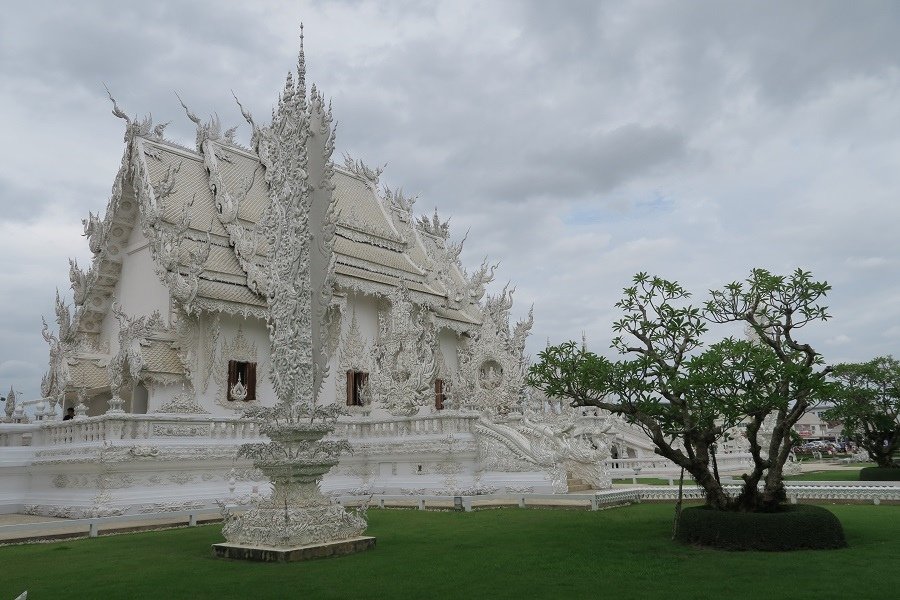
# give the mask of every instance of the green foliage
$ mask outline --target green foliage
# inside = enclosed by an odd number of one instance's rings
[[[857,440],[880,466],[889,467],[892,463],[892,456],[900,447],[900,362],[890,356],[883,356],[864,363],[843,363],[835,366],[831,376],[836,381],[832,395],[835,406],[824,413],[825,419],[843,422],[844,436]]]
[[[570,341],[556,346],[548,347],[539,354],[540,362],[531,366],[527,377],[530,385],[543,389],[550,397],[567,398],[575,405],[594,405],[605,400],[613,386],[614,365],[606,359],[592,353]]]
[[[737,512],[715,511],[705,506],[689,507],[682,512],[675,538],[682,543],[730,550],[781,551],[813,549],[830,549],[845,548],[847,544],[841,523],[833,513],[819,506],[801,505],[786,506],[776,512]]]
[[[859,475],[859,481],[900,481],[900,468],[895,466],[893,467],[867,467],[860,470]]]
[[[616,305],[624,315],[614,323],[612,347],[625,357],[615,363],[571,342],[551,347],[539,354],[539,362],[529,369],[528,383],[553,397],[566,399],[574,405],[589,405],[608,410],[642,428],[655,443],[658,453],[685,468],[706,491],[707,502],[718,507],[746,509],[761,503],[770,508],[784,499],[781,471],[791,445],[791,427],[812,403],[828,395],[829,387],[821,355],[808,345],[795,340],[796,330],[814,321],[830,318],[820,301],[831,287],[826,283],[814,281],[810,273],[798,269],[789,276],[778,276],[756,268],[745,282],[735,282],[710,292],[711,299],[700,308],[690,304],[691,294],[678,283],[639,272]],[[736,505],[726,498],[711,470],[711,451],[726,431],[744,423],[755,466]],[[705,348],[704,341],[710,323],[723,324],[744,321],[756,340],[738,340],[729,336]],[[770,414],[775,416],[774,434],[768,447],[760,448],[756,437],[763,420]],[[757,494],[757,484],[766,476],[762,500]]]

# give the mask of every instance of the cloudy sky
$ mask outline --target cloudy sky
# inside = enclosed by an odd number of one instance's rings
[[[156,2],[29,2],[6,6],[0,25],[0,322],[0,389],[15,388],[35,398],[48,355],[40,333],[40,316],[53,317],[54,288],[69,292],[67,256],[90,262],[79,219],[105,207],[121,154],[123,123],[111,115],[103,81],[129,113],[171,122],[167,135],[192,145],[194,129],[177,104],[176,90],[198,115],[217,113],[226,124],[242,124],[231,90],[258,116],[266,115],[296,57],[298,23],[305,21],[309,76],[333,99],[338,125],[338,150],[377,164],[389,163],[383,180],[418,195],[417,211],[450,216],[454,238],[471,229],[462,258],[471,269],[486,255],[501,261],[496,288],[510,279],[517,286],[515,314],[521,317],[533,302],[536,320],[528,351],[587,333],[591,348],[607,355],[616,300],[635,272],[643,270],[682,282],[702,301],[707,290],[744,277],[757,265],[784,274],[800,266],[834,285],[829,300],[833,320],[804,332],[830,363],[900,352],[900,6],[893,2],[562,2],[264,2]]]

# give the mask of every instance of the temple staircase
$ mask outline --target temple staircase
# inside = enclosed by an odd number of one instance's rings
[[[583,480],[582,479],[573,477],[571,473],[567,473],[567,488],[569,493],[587,491],[593,489],[591,485]]]

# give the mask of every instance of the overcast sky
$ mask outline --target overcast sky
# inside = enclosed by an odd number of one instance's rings
[[[900,6],[895,2],[511,2],[190,2],[9,2],[0,21],[0,367],[1,394],[11,385],[35,398],[48,355],[39,331],[41,314],[51,320],[56,286],[70,298],[67,257],[91,262],[79,219],[105,207],[123,149],[123,123],[111,115],[103,81],[128,113],[172,122],[166,135],[192,146],[194,134],[175,97],[176,90],[198,115],[218,114],[225,124],[244,124],[230,94],[232,89],[259,119],[268,115],[287,71],[295,66],[299,21],[305,21],[308,75],[333,101],[338,127],[337,157],[345,151],[372,164],[389,163],[382,180],[419,196],[416,211],[450,216],[455,239],[471,230],[461,259],[470,270],[486,255],[501,262],[494,291],[510,279],[517,287],[513,312],[519,318],[534,303],[535,323],[528,352],[587,333],[591,348],[607,355],[616,301],[634,273],[643,270],[682,282],[702,302],[707,290],[744,277],[756,266],[785,274],[800,266],[834,285],[828,300],[834,319],[803,333],[832,363],[900,352]]]

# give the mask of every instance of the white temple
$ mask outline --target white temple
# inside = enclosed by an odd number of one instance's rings
[[[379,183],[380,171],[348,157],[340,167],[331,161],[335,142],[331,108],[314,84],[307,94],[302,44],[296,74],[289,74],[270,125],[262,125],[237,103],[253,134],[248,148],[215,118],[204,123],[183,104],[188,118],[196,124],[196,146],[189,149],[164,138],[165,125],[127,117],[113,99],[113,113],[125,122],[125,149],[105,213],[84,219],[84,233],[94,257],[87,269],[70,260],[74,309],[56,293],[56,332],[44,324],[43,334],[50,347],[50,368],[42,383],[43,400],[33,423],[16,423],[9,404],[0,437],[0,511],[69,516],[154,512],[212,505],[217,499],[264,494],[264,480],[248,461],[235,458],[239,445],[260,440],[259,423],[241,416],[248,407],[274,405],[267,297],[273,197],[294,192],[289,181],[302,181],[312,195],[313,220],[333,246],[314,271],[324,274],[315,284],[311,338],[323,341],[313,360],[320,401],[345,406],[334,435],[348,439],[352,448],[321,482],[325,492],[418,494],[541,493],[566,491],[568,477],[577,477],[598,488],[611,485],[605,461],[614,443],[619,457],[625,457],[624,434],[632,455],[650,450],[649,441],[605,418],[549,409],[530,399],[523,382],[528,363],[523,350],[533,319],[510,323],[513,289],[486,296],[496,268],[485,262],[471,274],[459,262],[463,242],[452,242],[447,221],[413,215],[414,199]],[[295,124],[303,122],[304,161],[273,161],[273,148],[283,151],[298,135]],[[61,420],[70,407],[75,418]]]

